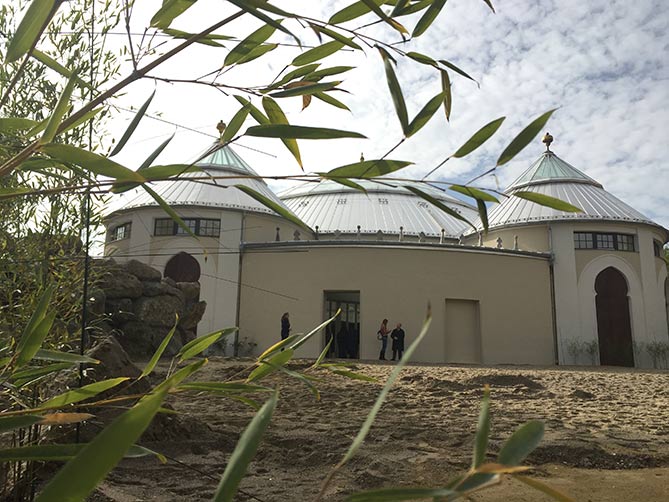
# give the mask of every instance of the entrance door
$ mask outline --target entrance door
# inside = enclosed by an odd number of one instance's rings
[[[481,344],[479,314],[479,302],[475,300],[455,299],[445,299],[445,350],[444,361],[460,363],[481,363]]]
[[[359,358],[360,320],[360,291],[350,291],[346,292],[336,291],[325,291],[325,314],[327,319],[331,318],[341,308],[341,313],[335,320],[327,326],[323,347],[332,341],[326,357],[355,359]]]
[[[634,367],[634,361],[629,303],[627,283],[623,274],[613,267],[608,267],[599,274],[595,281],[598,339],[601,365],[609,365]]]

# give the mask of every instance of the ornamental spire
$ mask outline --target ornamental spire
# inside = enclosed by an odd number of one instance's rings
[[[548,152],[552,151],[550,149],[550,145],[554,139],[552,135],[549,134],[551,133],[546,132],[542,139],[542,141],[546,146],[546,151]]]

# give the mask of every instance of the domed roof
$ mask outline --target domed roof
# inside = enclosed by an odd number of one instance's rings
[[[464,222],[440,210],[405,188],[401,185],[413,185],[420,190],[427,193],[463,216],[473,222],[477,215],[477,210],[464,202],[449,196],[443,191],[427,184],[419,183],[404,183],[400,185],[391,181],[354,180],[366,189],[367,193],[340,184],[330,180],[323,180],[316,183],[306,182],[281,192],[279,196],[287,207],[312,228],[318,227],[319,233],[333,233],[337,231],[350,234],[359,232],[368,234],[380,232],[399,235],[401,226],[403,234],[412,235],[440,236],[443,228],[447,237],[458,237],[470,227]]]
[[[150,183],[151,188],[156,192],[171,206],[187,206],[237,209],[261,213],[276,214],[270,209],[232,185],[243,185],[251,188],[283,207],[283,204],[264,182],[252,168],[229,146],[222,146],[216,142],[195,161],[194,165],[202,170],[179,175],[180,180],[169,180]],[[158,205],[151,195],[139,187],[122,194],[113,201],[106,214],[110,215],[116,212],[141,207]],[[226,176],[235,177],[231,179],[219,178]],[[209,174],[210,179],[206,179]]]
[[[489,229],[533,223],[564,220],[587,221],[597,220],[604,221],[622,221],[658,225],[641,213],[603,189],[601,184],[561,159],[550,150],[546,150],[505,192],[508,196],[520,191],[533,192],[550,196],[562,200],[582,209],[581,213],[564,212],[537,204],[522,198],[511,196],[491,208],[488,215]],[[478,219],[476,225],[479,231],[484,228]]]

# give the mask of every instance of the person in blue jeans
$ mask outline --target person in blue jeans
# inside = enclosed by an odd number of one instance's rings
[[[377,337],[382,343],[379,359],[382,360],[386,360],[385,355],[387,347],[388,340],[388,336],[390,332],[387,326],[388,319],[383,319],[380,327],[377,333]]]

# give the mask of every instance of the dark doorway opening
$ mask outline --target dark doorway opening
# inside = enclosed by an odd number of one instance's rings
[[[200,277],[200,265],[194,257],[185,252],[179,252],[168,261],[165,267],[164,276],[172,278],[175,282],[197,282]]]
[[[608,267],[599,274],[595,281],[598,339],[601,365],[608,365],[634,367],[634,360],[632,336],[627,282],[623,274],[613,267]]]
[[[326,320],[330,318],[341,308],[341,313],[335,320],[327,326],[325,331],[324,348],[332,340],[329,350],[325,357],[336,358],[355,359],[359,358],[360,344],[360,291],[326,291],[324,295]]]

